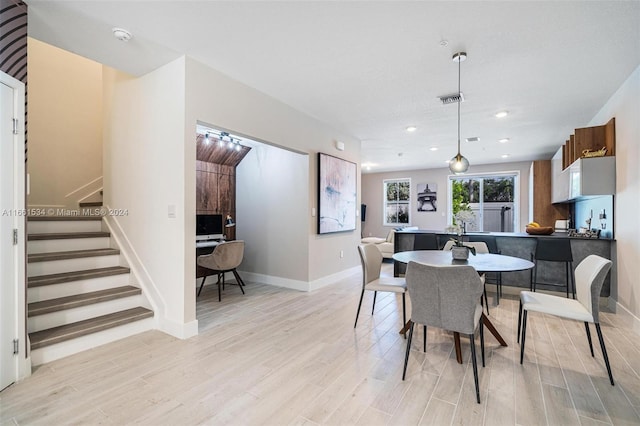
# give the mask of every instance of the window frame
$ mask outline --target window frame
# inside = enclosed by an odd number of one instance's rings
[[[453,180],[466,179],[476,179],[480,180],[479,194],[483,194],[484,184],[484,179],[510,177],[514,178],[513,208],[514,226],[514,233],[520,228],[520,213],[521,209],[520,186],[520,170],[514,170],[512,171],[489,172],[459,175],[449,174],[447,180],[447,207],[448,211],[447,220],[447,226],[453,226],[453,221],[452,184]],[[483,197],[480,197],[480,217],[477,218],[477,222],[480,224],[478,232],[483,232],[483,206],[484,202]]]
[[[394,178],[390,179],[384,179],[382,188],[383,202],[382,210],[383,226],[391,226],[395,227],[402,226],[411,226],[411,198],[412,194],[411,185],[411,178]],[[408,200],[406,202],[401,202],[398,200],[394,202],[387,202],[387,188],[388,184],[393,183],[400,183],[402,182],[407,183],[409,192],[408,196]],[[407,204],[407,213],[408,221],[407,223],[393,222],[387,222],[387,206],[392,204],[397,206],[401,204]]]

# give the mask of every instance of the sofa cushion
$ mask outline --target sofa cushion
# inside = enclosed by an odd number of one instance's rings
[[[361,239],[361,243],[364,244],[379,244],[384,242],[388,240],[385,239],[380,237],[366,237]]]

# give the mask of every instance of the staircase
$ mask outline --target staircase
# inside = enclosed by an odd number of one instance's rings
[[[122,265],[119,250],[112,244],[109,232],[103,231],[102,216],[66,216],[62,217],[32,217],[28,218],[27,269],[28,330],[31,346],[31,359],[34,366],[154,328],[153,311],[139,288],[133,285],[129,268]],[[100,207],[93,204],[81,207]]]

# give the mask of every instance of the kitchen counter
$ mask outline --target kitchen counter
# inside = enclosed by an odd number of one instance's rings
[[[612,259],[613,239],[594,239],[575,237],[569,237],[563,232],[556,232],[551,235],[531,235],[524,233],[478,232],[480,233],[468,233],[463,236],[465,241],[485,241],[489,247],[489,251],[530,260],[535,250],[537,239],[542,238],[567,238],[571,240],[574,268],[585,258],[592,253],[608,259]],[[415,231],[397,231],[395,237],[394,252],[414,250],[416,235],[433,234],[440,250],[454,235],[443,231],[425,230]],[[538,289],[556,290],[559,288],[543,284],[546,283],[564,282],[564,264],[553,262],[540,262],[538,270]],[[520,271],[518,272],[507,272],[502,274],[503,285],[529,289],[530,271]],[[609,297],[612,286],[615,286],[617,274],[616,262],[605,280],[601,293],[601,297]],[[394,275],[399,276],[405,272],[407,266],[398,262],[394,262]]]

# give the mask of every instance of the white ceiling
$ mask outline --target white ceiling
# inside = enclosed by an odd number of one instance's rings
[[[462,65],[462,91],[467,99],[461,106],[462,152],[473,165],[549,158],[577,127],[584,127],[606,101],[640,63],[640,1],[447,2],[257,1],[176,1],[26,0],[29,6],[29,34],[35,38],[127,72],[141,75],[185,54],[322,121],[362,141],[362,164],[373,164],[370,172],[440,167],[456,153],[456,104],[442,106],[436,96],[457,92],[457,64],[450,59],[455,51],[466,50],[469,58]],[[135,36],[128,44],[114,39],[110,28],[123,27]],[[493,114],[500,110],[510,110],[510,116],[498,120]],[[411,134],[404,130],[410,124],[419,128]],[[478,136],[480,142],[465,142],[464,138]],[[509,143],[499,144],[499,138],[511,138]]]

